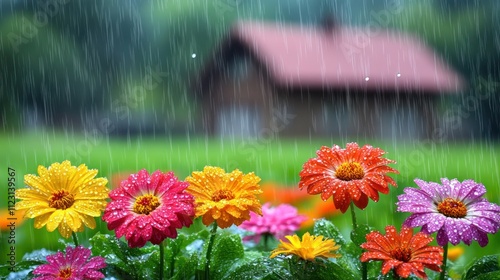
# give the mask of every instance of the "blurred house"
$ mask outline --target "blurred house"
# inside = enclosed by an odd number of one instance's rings
[[[457,73],[451,69],[430,49],[418,39],[409,35],[372,28],[367,29],[339,26],[332,21],[327,21],[321,26],[293,26],[280,23],[238,22],[220,44],[201,72],[196,82],[196,91],[202,103],[203,131],[211,135],[244,137],[301,136],[402,138],[420,139],[431,137],[435,132],[438,121],[438,101],[445,94],[454,94],[462,89],[464,83]]]

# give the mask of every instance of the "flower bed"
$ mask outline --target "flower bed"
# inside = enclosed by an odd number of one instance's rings
[[[483,185],[472,180],[459,181],[443,178],[441,184],[415,179],[418,188],[408,187],[398,198],[397,211],[411,213],[402,226],[387,225],[385,235],[357,222],[355,208],[366,209],[369,200],[379,201],[379,193],[387,194],[396,183],[387,173],[399,173],[387,165],[396,163],[383,157],[385,153],[382,149],[350,143],[345,147],[321,147],[316,157],[306,161],[300,174],[299,189],[306,189],[309,195],[319,194],[323,200],[332,199],[336,208],[345,213],[350,209],[352,220],[352,231],[348,242],[332,223],[324,219],[317,219],[311,231],[299,236],[294,233],[305,219],[290,205],[262,205],[258,198],[262,193],[259,177],[253,173],[244,174],[237,169],[227,173],[221,168],[208,166],[181,181],[172,173],[140,171],[123,180],[118,188],[108,191],[106,178],[95,178],[98,170],[90,170],[84,165],[73,167],[69,161],[53,164],[48,168],[39,166],[38,175],[25,175],[26,188],[16,190],[16,210],[25,210],[25,217],[33,218],[35,228],[45,228],[50,232],[57,230],[65,238],[72,236],[74,245],[65,245],[60,252],[37,251],[24,257],[10,276],[20,279],[139,279],[301,279],[434,278],[445,279],[452,274],[454,264],[448,261],[448,243],[469,245],[476,240],[480,246],[488,245],[488,234],[496,234],[500,227],[500,206],[489,202],[483,196],[487,190]],[[493,279],[500,277],[499,255],[491,255],[474,262],[463,275],[463,279]],[[96,226],[95,218],[102,216],[109,230],[114,230],[115,236],[98,233],[89,240],[90,249],[80,246],[77,233]],[[178,229],[189,227],[198,217],[207,228],[191,234],[178,233]],[[270,252],[269,239],[280,241]],[[431,246],[434,232],[439,246]],[[413,228],[421,228],[416,234]]]

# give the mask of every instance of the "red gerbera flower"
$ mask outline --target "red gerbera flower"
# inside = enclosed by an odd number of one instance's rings
[[[333,200],[336,208],[341,210],[342,214],[346,212],[349,206],[351,201],[360,209],[364,209],[368,203],[368,197],[375,201],[379,199],[379,192],[386,194],[389,192],[388,183],[397,186],[395,181],[385,173],[400,173],[386,164],[396,162],[382,157],[386,152],[381,149],[366,145],[360,148],[357,143],[347,143],[345,150],[336,145],[331,148],[324,146],[317,152],[317,157],[309,160],[304,164],[300,176],[299,189],[306,187],[309,194],[321,194],[321,199],[326,200],[333,195]]]
[[[386,226],[386,235],[381,235],[378,231],[374,231],[366,235],[366,243],[361,244],[361,248],[368,251],[363,253],[360,259],[363,262],[374,260],[379,260],[383,261],[382,272],[385,276],[392,268],[398,276],[406,278],[412,273],[418,277],[427,280],[427,276],[423,269],[426,268],[439,272],[441,271],[443,248],[436,246],[427,246],[434,238],[422,232],[413,235],[413,229],[403,226],[399,235],[394,226]]]
[[[128,179],[123,181],[120,187],[110,192],[111,201],[107,206],[102,219],[107,222],[108,230],[116,230],[115,235],[119,238],[124,235],[130,247],[143,247],[149,241],[154,244],[160,244],[165,238],[177,238],[177,229],[191,225],[194,214],[194,197],[185,190],[190,185],[186,182],[178,181],[172,172],[164,173],[157,171],[150,176],[146,170],[142,170],[135,174],[130,175]]]

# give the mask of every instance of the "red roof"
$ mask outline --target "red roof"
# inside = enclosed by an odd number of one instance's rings
[[[232,29],[231,36],[238,38],[247,46],[260,63],[264,65],[274,81],[278,85],[294,87],[301,87],[308,86],[315,87],[383,89],[437,92],[455,92],[461,90],[464,85],[462,78],[445,64],[440,57],[416,38],[405,34],[386,31],[364,29],[348,27],[338,27],[329,30],[313,27],[294,26],[273,23],[239,22]]]

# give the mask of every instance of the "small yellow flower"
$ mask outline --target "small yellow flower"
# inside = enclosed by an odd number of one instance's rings
[[[34,224],[35,228],[39,229],[46,225],[49,232],[53,231],[57,228],[62,236],[67,238],[74,232],[80,232],[84,230],[84,225],[93,229],[96,225],[94,218],[100,216],[106,205],[109,191],[106,187],[107,179],[103,178],[94,178],[98,172],[97,170],[90,170],[83,164],[77,167],[71,165],[70,161],[65,161],[61,163],[54,163],[48,168],[41,166],[38,167],[38,176],[30,174],[24,176],[24,182],[27,186],[27,188],[16,190],[16,198],[21,199],[15,206],[16,210],[26,210],[24,217],[35,219]]]
[[[448,249],[448,253],[447,255],[448,259],[452,261],[456,261],[458,259],[463,255],[464,251],[463,247],[456,246],[458,247],[451,247]]]
[[[280,254],[291,255],[295,255],[299,257],[304,260],[313,261],[317,258],[337,258],[341,256],[340,254],[332,253],[340,248],[333,239],[326,239],[322,236],[311,236],[308,231],[303,235],[302,240],[296,235],[290,236],[284,236],[289,242],[284,241],[280,239],[280,243],[276,249],[272,251],[270,258],[273,258]]]
[[[260,178],[253,173],[244,174],[237,169],[227,174],[223,169],[218,167],[206,166],[202,172],[198,171],[191,173],[193,174],[185,179],[190,185],[187,190],[190,193],[195,197],[195,217],[202,217],[202,222],[207,226],[216,221],[219,228],[226,228],[234,224],[239,225],[244,221],[250,219],[250,210],[262,216],[261,205],[256,195],[263,192],[259,186]]]

